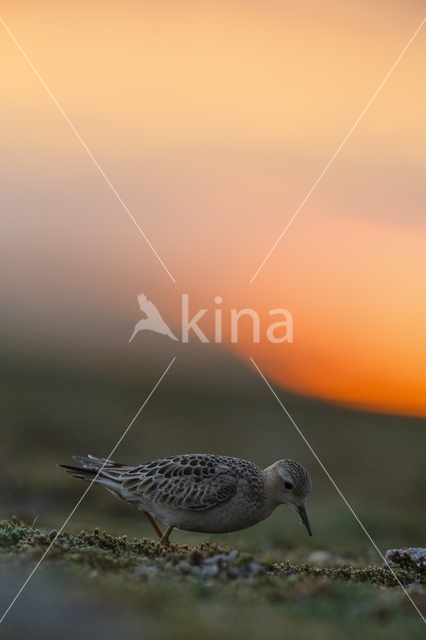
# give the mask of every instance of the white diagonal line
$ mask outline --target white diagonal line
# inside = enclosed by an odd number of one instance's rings
[[[69,515],[36,565],[0,619],[0,625],[32,577],[39,567],[61,533],[83,500],[110,458],[111,458],[121,442],[141,412],[172,365],[176,358],[174,357],[156,384],[131,422],[128,426],[95,476],[90,482],[88,486]]]
[[[1,17],[0,18],[2,23],[27,61],[42,84],[60,111],[71,128],[86,151],[104,178],[115,195],[138,229],[151,249],[174,283],[176,282],[145,234],[119,195],[102,169],[67,116],[47,86],[12,33]]]
[[[314,456],[345,503],[371,542],[406,595],[424,622],[426,623],[426,620],[413,600],[397,576],[368,532],[339,488],[301,431],[277,395],[274,390],[257,365],[251,356],[250,359],[276,399],[304,441]]]
[[[334,160],[357,125],[377,95],[397,65],[425,22],[426,18],[425,17],[403,50],[366,106],[338,148],[320,175],[283,231],[250,281],[251,284],[278,244],[298,214],[318,184]]]

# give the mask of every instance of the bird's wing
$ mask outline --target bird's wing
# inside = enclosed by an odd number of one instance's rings
[[[149,320],[163,323],[163,319],[162,319],[161,315],[153,303],[146,298],[145,294],[138,294],[138,300],[140,308],[147,316]]]
[[[202,510],[210,508],[233,497],[237,491],[238,479],[232,468],[221,460],[219,456],[194,454],[154,461],[150,464],[132,468],[122,474],[122,488],[132,494],[148,498],[154,502],[177,508],[192,510]]]

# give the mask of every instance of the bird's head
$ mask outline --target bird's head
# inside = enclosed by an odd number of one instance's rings
[[[312,534],[306,510],[305,503],[308,495],[312,487],[312,481],[307,471],[298,463],[292,460],[280,460],[264,470],[267,486],[271,499],[277,504],[285,504],[293,508],[300,516],[310,535]]]

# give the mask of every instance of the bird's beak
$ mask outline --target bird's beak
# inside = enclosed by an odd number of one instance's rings
[[[312,536],[312,533],[307,513],[306,508],[304,504],[297,506],[297,511],[301,517],[304,525],[305,525],[310,536]]]

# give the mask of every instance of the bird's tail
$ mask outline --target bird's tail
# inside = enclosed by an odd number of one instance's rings
[[[65,465],[59,464],[58,466],[64,469],[70,475],[75,478],[81,479],[89,482],[93,481],[103,485],[111,489],[118,489],[120,485],[119,480],[119,476],[123,473],[124,466],[107,459],[97,458],[91,455],[87,458],[78,456],[72,456],[75,460],[84,466],[78,467],[70,465]]]
[[[168,327],[166,327],[167,331],[166,329],[165,335],[166,335],[172,339],[176,341],[178,341],[180,340],[176,337],[174,335]]]
[[[130,343],[138,331],[138,330],[135,326],[135,329],[129,341],[129,343]]]

